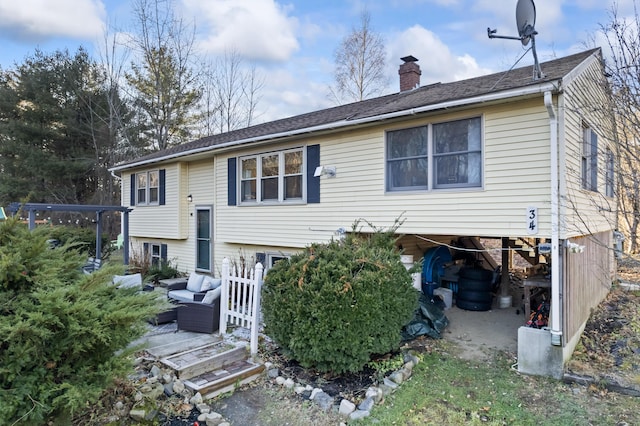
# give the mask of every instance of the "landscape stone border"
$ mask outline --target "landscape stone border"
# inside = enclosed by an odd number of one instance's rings
[[[333,410],[345,419],[356,420],[368,417],[374,406],[383,402],[385,397],[395,391],[398,387],[412,376],[413,368],[421,361],[415,350],[410,350],[402,353],[404,364],[401,368],[390,373],[376,386],[372,386],[367,389],[364,399],[357,403],[344,398],[337,402],[336,398],[326,393],[320,388],[315,388],[308,384],[298,383],[291,378],[286,378],[281,375],[279,370],[272,362],[265,362],[266,377],[283,388],[291,390],[304,399],[311,401],[317,405],[324,411]]]

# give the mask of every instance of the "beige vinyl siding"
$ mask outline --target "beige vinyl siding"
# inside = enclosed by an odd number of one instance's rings
[[[561,110],[564,121],[564,132],[561,136],[564,140],[565,151],[563,156],[564,162],[562,193],[566,195],[562,204],[563,225],[561,230],[562,238],[568,238],[573,236],[593,234],[615,229],[615,199],[605,197],[606,146],[611,147],[612,141],[606,136],[611,134],[610,116],[605,109],[607,102],[606,93],[602,87],[602,72],[598,63],[594,60],[583,74],[566,87]],[[598,134],[598,192],[582,189],[581,170],[581,163],[583,132],[583,123],[589,125]]]
[[[278,150],[308,144],[320,143],[320,164],[336,166],[336,178],[321,177],[321,204],[256,206],[227,206],[227,156],[220,156],[217,171],[217,238],[220,243],[248,244],[302,247],[313,241],[325,241],[334,235],[332,231],[342,227],[349,229],[355,220],[363,218],[378,226],[390,226],[400,215],[406,220],[399,232],[410,234],[484,235],[489,236],[527,236],[525,214],[527,206],[537,206],[539,214],[539,238],[550,235],[549,204],[549,129],[547,113],[541,96],[528,101],[439,116],[435,119],[416,119],[406,122],[351,131],[329,137],[309,139],[278,146]],[[385,188],[385,131],[476,116],[483,117],[483,160],[484,188],[476,188],[386,193]],[[233,157],[266,152],[268,148],[234,153]]]
[[[184,213],[180,217],[180,239],[175,239],[168,236],[163,237],[161,241],[167,245],[167,254],[170,261],[182,271],[191,271],[195,270],[196,241],[195,237],[196,233],[196,207],[207,207],[212,209],[212,227],[215,231],[215,215],[213,210],[214,192],[214,159],[209,159],[187,163],[180,163],[180,173],[182,177],[180,181],[181,192],[179,202]],[[193,202],[189,203],[187,199],[188,194],[192,194]],[[170,219],[166,221],[166,226],[171,226]],[[169,181],[167,176],[167,186],[169,186]]]
[[[166,205],[134,206],[130,216],[130,227],[129,232],[131,237],[148,238],[174,239],[185,238],[184,226],[186,211],[186,199],[179,199],[186,181],[186,176],[183,171],[183,163],[174,163],[153,168],[136,170],[135,173],[147,170],[155,170],[164,169],[166,174],[165,197]],[[129,205],[130,187],[130,174],[123,176],[123,201],[125,205]]]

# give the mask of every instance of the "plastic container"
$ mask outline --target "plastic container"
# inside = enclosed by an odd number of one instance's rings
[[[445,304],[445,309],[448,309],[452,307],[453,291],[450,289],[441,287],[433,290],[433,295],[436,296],[440,296],[444,302]]]
[[[499,299],[499,306],[501,309],[510,308],[512,305],[512,296],[510,295],[506,296],[500,296]]]
[[[423,275],[419,272],[411,274],[412,278],[413,287],[417,290],[420,291],[421,289],[421,275]]]

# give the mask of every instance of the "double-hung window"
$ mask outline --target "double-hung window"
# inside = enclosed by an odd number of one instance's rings
[[[581,163],[582,188],[591,191],[598,191],[598,184],[597,180],[598,170],[598,140],[597,135],[588,125],[584,124],[583,127],[583,137]]]
[[[242,203],[273,203],[304,200],[304,181],[305,173],[304,166],[304,149],[293,149],[284,151],[274,152],[240,158],[240,199]]]
[[[608,197],[614,197],[615,193],[615,159],[613,151],[607,147],[606,154],[606,191],[605,195]]]
[[[154,267],[159,267],[167,263],[167,244],[144,242],[143,245],[143,251],[145,256],[148,260],[150,265]]]
[[[136,174],[136,193],[137,197],[136,201],[136,205],[148,205],[159,204],[159,190],[160,184],[159,173],[158,169],[153,171],[142,172]]]
[[[482,161],[481,140],[481,127],[480,118],[469,119],[437,124],[433,124],[433,131],[435,188],[468,187],[477,187],[481,185],[481,165]]]
[[[482,140],[481,117],[471,118],[387,132],[387,191],[423,190],[453,188],[480,187],[482,183]]]

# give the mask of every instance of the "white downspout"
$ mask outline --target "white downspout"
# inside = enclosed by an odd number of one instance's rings
[[[559,196],[558,192],[559,178],[558,143],[558,119],[553,104],[553,96],[550,91],[544,92],[544,103],[549,116],[550,133],[551,175],[551,286],[551,342],[553,346],[561,346],[562,327],[560,313],[560,270],[559,265],[560,261],[559,250]]]

